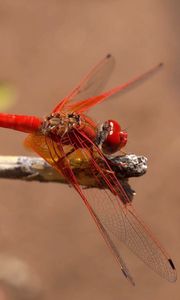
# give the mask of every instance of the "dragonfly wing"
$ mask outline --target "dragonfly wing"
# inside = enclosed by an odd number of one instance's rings
[[[89,160],[91,163],[90,173],[97,180],[98,189],[83,189],[80,185],[71,167],[65,147],[63,145],[63,139],[58,138],[56,142],[48,138],[44,139],[44,143],[42,147],[42,155],[40,150],[36,151],[36,136],[30,135],[30,141],[31,145],[34,150],[43,157],[65,177],[78,192],[91,214],[106,242],[110,247],[114,255],[121,267],[122,272],[129,280],[133,284],[134,282],[121,256],[121,244],[122,242],[138,257],[148,266],[162,277],[171,282],[176,281],[176,272],[175,267],[171,259],[159,243],[153,236],[149,229],[139,217],[135,211],[132,205],[128,200],[126,195],[121,185],[117,179],[114,173],[110,168],[105,158],[101,154],[100,150],[86,137],[80,132],[73,130],[73,134],[68,134],[69,143],[75,149],[81,149],[84,160]],[[90,151],[89,145],[87,148],[87,142],[92,145],[94,155],[99,155],[98,160]],[[102,160],[104,164],[102,168]],[[46,159],[46,152],[48,155]]]
[[[66,109],[69,111],[78,112],[78,113],[82,113],[86,111],[96,105],[115,95],[120,92],[121,92],[129,88],[134,86],[134,85],[143,81],[149,77],[149,76],[154,74],[162,65],[163,64],[158,64],[151,68],[147,71],[143,73],[138,76],[136,76],[130,80],[103,93],[97,96],[98,95],[95,96],[91,95],[91,97],[87,99],[73,103],[67,103],[67,105]]]
[[[73,140],[75,146],[75,140],[77,140],[77,147],[81,145],[82,149],[85,146],[84,139],[87,139],[89,143],[91,142],[93,148],[100,154],[102,161],[104,158],[104,167],[99,165],[98,161],[91,156],[92,164],[91,171],[93,176],[95,177],[99,184],[99,188],[101,188],[106,184],[109,189],[99,189],[95,191],[84,190],[83,193],[98,217],[99,220],[107,232],[114,245],[115,245],[118,252],[120,251],[120,246],[119,242],[122,242],[148,266],[162,277],[173,283],[176,279],[176,271],[172,260],[160,244],[153,235],[149,229],[140,218],[134,209],[120,183],[108,165],[107,161],[102,155],[99,149],[81,132],[74,132],[75,137]]]
[[[82,99],[86,99],[92,96],[94,96],[98,94],[102,90],[109,78],[111,74],[115,64],[114,59],[112,55],[108,54],[95,65],[83,78],[75,88],[57,105],[53,111],[54,112],[58,112],[62,110],[68,103],[74,103],[79,100]]]
[[[135,284],[133,279],[120,253],[119,249],[117,249],[116,245],[113,241],[96,213],[96,208],[91,206],[87,199],[85,194],[90,192],[88,190],[82,189],[79,184],[77,179],[70,165],[68,157],[66,156],[67,150],[63,147],[61,143],[58,142],[58,144],[54,142],[49,138],[37,133],[33,134],[29,134],[25,140],[25,145],[33,150],[42,157],[50,164],[60,172],[66,179],[75,189],[80,195],[94,220],[106,243],[109,247],[112,252],[120,265],[121,270],[124,275],[130,282],[133,286]],[[83,155],[85,155],[84,160],[90,159],[88,157],[87,159],[88,151]],[[84,153],[83,150],[82,148],[82,153]],[[94,188],[93,192],[96,190]],[[100,192],[101,198],[102,196]]]

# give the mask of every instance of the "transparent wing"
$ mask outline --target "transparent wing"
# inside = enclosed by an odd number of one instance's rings
[[[156,72],[163,64],[161,63],[154,66],[147,71],[116,87],[110,90],[99,95],[99,91],[101,91],[103,86],[107,80],[113,69],[114,63],[114,58],[110,55],[108,55],[98,63],[82,80],[72,91],[69,95],[64,98],[55,108],[52,112],[57,112],[66,111],[83,113],[92,107],[102,102],[118,93],[123,91],[133,86],[139,82],[139,83],[143,81]]]
[[[57,105],[53,111],[53,112],[57,112],[62,110],[64,106],[68,103],[74,103],[79,100],[86,99],[90,97],[94,96],[101,92],[103,88],[108,80],[111,74],[114,67],[115,63],[114,59],[111,54],[108,54],[102,59],[86,74],[75,88]]]
[[[96,96],[92,96],[89,98],[84,100],[78,101],[74,103],[67,103],[66,110],[81,113],[83,113],[94,106],[117,94],[118,93],[123,91],[135,85],[136,84],[141,82],[148,78],[148,77],[156,72],[162,65],[161,63],[159,64],[154,66],[147,71],[143,73],[138,76],[136,76],[130,80],[105,92],[101,94]]]
[[[101,233],[120,265],[123,273],[132,284],[134,284],[133,279],[124,262],[121,255],[121,241],[150,268],[162,277],[173,283],[176,279],[176,272],[175,267],[171,259],[159,243],[153,236],[151,232],[139,217],[130,203],[121,185],[110,168],[106,160],[101,154],[100,150],[82,133],[74,130],[72,133],[67,135],[61,139],[53,140],[42,136],[43,141],[38,142],[39,138],[36,134],[29,136],[29,143],[34,150],[43,157],[65,177],[78,192],[92,216]],[[84,189],[80,186],[76,177],[71,167],[67,153],[65,144],[72,145],[75,152],[78,148],[84,157],[84,160],[91,162],[91,174],[97,182],[98,189]],[[104,189],[105,185],[108,188]],[[38,143],[43,145],[37,145]],[[89,147],[90,143],[92,147]]]

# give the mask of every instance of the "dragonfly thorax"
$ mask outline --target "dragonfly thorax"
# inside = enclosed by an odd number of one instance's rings
[[[41,128],[41,131],[44,135],[48,135],[52,133],[57,135],[62,136],[67,133],[74,128],[80,128],[82,125],[82,121],[80,115],[79,115],[75,113],[52,113],[44,119],[44,123],[43,121]]]

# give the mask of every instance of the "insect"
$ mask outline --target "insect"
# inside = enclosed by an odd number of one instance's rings
[[[10,128],[29,133],[25,140],[25,144],[46,160],[50,165],[60,172],[80,196],[90,213],[105,241],[111,250],[115,258],[119,264],[122,272],[127,279],[134,285],[134,280],[121,255],[121,243],[123,243],[150,268],[162,277],[171,282],[176,281],[176,272],[174,264],[172,260],[136,212],[131,201],[124,190],[111,167],[109,161],[109,156],[124,147],[127,141],[127,133],[122,130],[118,122],[114,120],[108,120],[98,129],[97,124],[90,118],[86,115],[86,111],[92,107],[130,86],[155,71],[160,65],[154,67],[147,72],[127,82],[97,96],[97,94],[107,80],[113,68],[114,61],[112,55],[107,55],[94,67],[90,71],[70,93],[66,97],[62,99],[49,115],[45,119],[32,116],[21,116],[9,114],[0,114],[0,126]],[[75,156],[80,165],[88,163],[89,169],[88,171],[96,182],[97,188],[89,189],[85,189],[79,184],[78,179],[75,174],[71,162]]]

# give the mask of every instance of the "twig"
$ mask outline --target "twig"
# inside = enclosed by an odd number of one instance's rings
[[[18,179],[30,181],[50,182],[54,182],[65,183],[63,176],[54,169],[46,162],[41,158],[37,157],[17,156],[0,156],[0,178],[13,179]],[[147,167],[147,159],[143,156],[137,156],[134,154],[128,154],[130,155],[119,156],[109,159],[109,162],[113,170],[116,174],[116,176],[120,179],[132,177],[136,177],[141,176],[146,173]],[[74,171],[77,172],[77,178],[79,169],[74,166]],[[89,185],[87,182],[87,186],[91,186],[91,182]],[[83,168],[80,170],[83,171]],[[85,175],[88,176],[88,174]]]
[[[18,179],[28,181],[51,182],[65,183],[68,184],[68,183],[60,173],[59,173],[46,162],[41,158],[37,157],[15,156],[0,156],[0,178],[9,179]],[[147,159],[143,156],[137,156],[134,154],[128,154],[130,155],[118,156],[113,158],[109,158],[108,162],[126,191],[131,200],[135,192],[130,186],[128,182],[128,178],[141,176],[146,173],[147,167]],[[80,184],[86,188],[91,188],[96,187],[95,182],[92,178],[91,173],[88,173],[87,167],[78,167],[74,164],[73,170]]]

